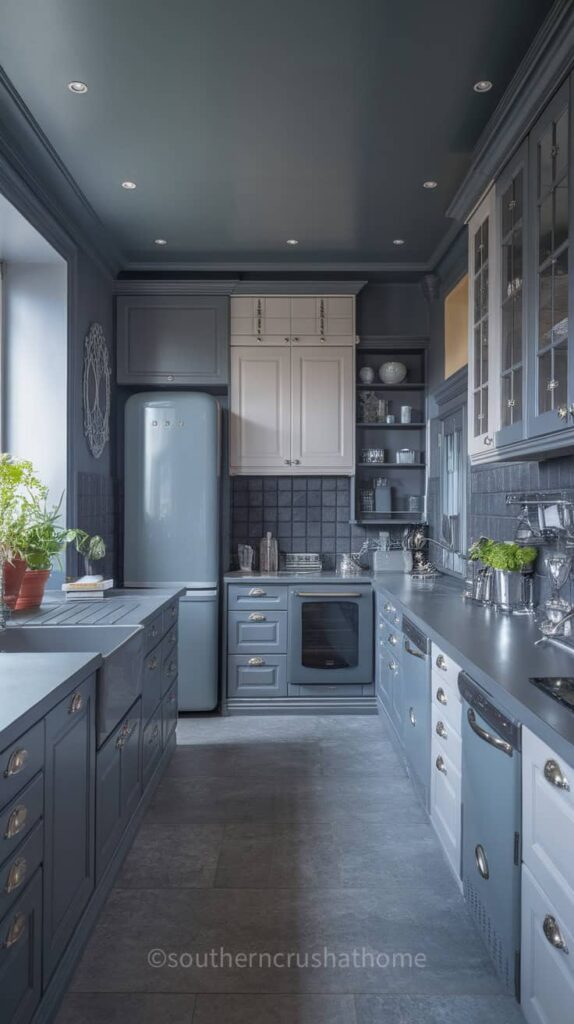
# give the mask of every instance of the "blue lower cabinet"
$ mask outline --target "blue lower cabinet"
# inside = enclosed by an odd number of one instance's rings
[[[177,676],[178,672],[178,649],[165,641],[169,641],[171,634],[169,634],[164,641],[162,645],[163,661],[162,665],[161,688],[161,695],[164,696],[171,687]]]
[[[0,813],[0,864],[13,855],[15,850],[42,817],[44,812],[44,773],[38,773],[35,777]]]
[[[153,714],[145,726],[143,733],[143,784],[145,788],[153,775],[161,756],[162,750],[162,709],[161,704],[158,704]]]
[[[102,876],[140,799],[142,791],[141,729],[141,701],[138,700],[103,747],[98,751],[96,775],[96,878],[98,883]]]
[[[26,837],[19,844],[11,855],[0,868],[0,920],[4,917],[12,905],[19,897],[30,880],[43,861],[44,843],[43,821],[38,821]]]
[[[46,746],[45,805],[45,870],[43,932],[43,982],[47,983],[81,917],[95,884],[94,848],[95,823],[95,676],[90,676],[45,717]]]
[[[177,694],[177,678],[162,700],[162,739],[163,747],[166,746],[177,725],[178,709]]]
[[[287,688],[286,655],[253,654],[228,656],[228,696],[233,697],[256,697],[287,696]]]
[[[159,702],[162,694],[162,671],[163,669],[162,644],[160,643],[145,657],[144,664],[142,690],[142,717],[144,721],[147,721]]]
[[[41,968],[42,946],[42,870],[39,869],[8,912],[0,922],[0,1018],[3,1024],[28,1024],[40,999],[42,987]]]

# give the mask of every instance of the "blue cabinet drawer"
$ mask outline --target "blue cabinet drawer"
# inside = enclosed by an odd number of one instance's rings
[[[11,906],[19,897],[28,883],[42,863],[44,839],[42,822],[39,821],[15,850],[12,856],[7,859],[0,869],[0,919],[8,912]]]
[[[245,609],[258,609],[262,608],[287,610],[288,588],[285,586],[262,583],[255,583],[251,584],[233,584],[228,587],[228,603],[230,611]]]
[[[0,814],[0,865],[4,862],[7,857],[11,856],[16,848],[44,814],[44,776],[40,772]]]
[[[308,685],[302,684],[290,684],[288,687],[288,695],[299,697],[310,697],[314,699],[340,697],[359,697],[370,694],[374,691],[372,685],[366,684],[349,684],[345,685],[331,684],[312,684]]]
[[[177,629],[177,627],[173,627],[169,632],[162,642],[162,663],[161,694],[163,698],[177,676],[178,672]]]
[[[255,611],[230,611],[228,618],[228,650],[229,654],[266,651],[284,654],[287,650],[287,611],[253,610]]]
[[[143,738],[143,785],[145,789],[154,772],[161,755],[162,749],[162,713],[161,704],[158,704],[151,717],[144,729]]]
[[[165,747],[177,725],[178,709],[177,696],[178,698],[177,687],[177,678],[162,700],[162,742]]]
[[[161,698],[162,686],[162,644],[160,643],[146,656],[144,663],[142,689],[142,717],[144,722],[147,721]]]
[[[42,871],[40,868],[0,924],[0,1014],[3,1024],[28,1024],[40,999],[41,991],[42,883]]]
[[[286,669],[286,655],[253,654],[255,655],[233,655],[228,657],[228,693],[229,697],[286,696],[287,692]]]
[[[173,626],[177,624],[179,608],[179,599],[175,599],[168,604],[163,610],[163,634],[165,635]]]
[[[163,633],[163,613],[160,611],[144,628],[144,651],[145,655],[149,654],[154,647],[158,644],[162,637]]]
[[[20,737],[0,754],[0,808],[10,801],[44,766],[44,723],[40,721]]]

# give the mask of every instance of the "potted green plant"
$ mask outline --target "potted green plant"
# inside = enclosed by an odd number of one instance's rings
[[[105,543],[100,536],[91,537],[84,531],[77,529],[66,529],[60,525],[62,497],[58,504],[48,509],[46,501],[34,503],[32,524],[26,530],[22,545],[27,565],[15,606],[17,611],[26,610],[37,607],[41,604],[54,560],[61,564],[61,555],[66,544],[74,543],[78,552],[86,557],[99,558],[105,554]]]
[[[26,567],[24,550],[27,531],[33,520],[35,508],[38,502],[45,499],[47,493],[34,470],[32,463],[26,460],[15,460],[7,453],[1,453],[0,458],[0,615],[4,616],[4,606],[14,609]]]
[[[535,547],[520,545],[514,542],[497,542],[487,538],[482,538],[469,549],[469,558],[474,561],[479,561],[493,572],[495,603],[505,611],[518,610],[528,604],[524,583],[524,577],[532,573],[538,552]]]

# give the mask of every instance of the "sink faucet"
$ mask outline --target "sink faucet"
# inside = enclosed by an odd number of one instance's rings
[[[538,646],[542,644],[546,641],[550,641],[554,638],[556,638],[557,633],[566,622],[574,618],[574,607],[567,612],[556,622],[552,626],[547,632],[535,642],[535,646]]]

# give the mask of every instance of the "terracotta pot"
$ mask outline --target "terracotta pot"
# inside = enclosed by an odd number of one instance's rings
[[[15,608],[20,589],[27,565],[26,561],[19,557],[15,557],[12,563],[6,562],[4,566],[4,580],[5,604],[12,610]]]
[[[50,575],[50,570],[32,570],[27,568],[24,575],[15,607],[16,611],[28,610],[36,608],[40,606],[43,598],[47,581]]]

